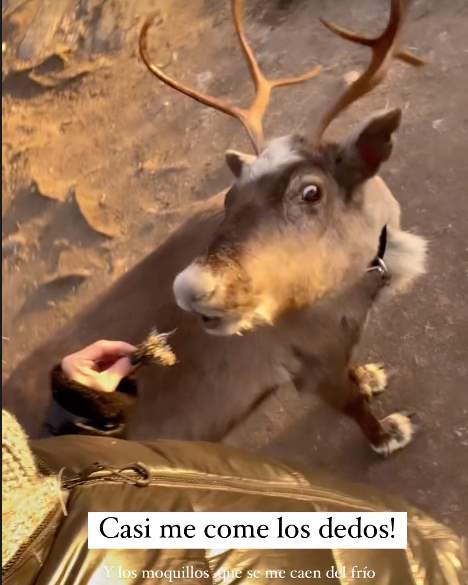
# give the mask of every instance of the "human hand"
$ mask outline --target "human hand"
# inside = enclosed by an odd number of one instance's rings
[[[62,370],[69,379],[95,390],[106,392],[114,392],[121,380],[132,372],[134,368],[131,364],[128,356],[135,351],[136,347],[126,342],[116,341],[100,340],[78,351],[63,358],[61,364]]]

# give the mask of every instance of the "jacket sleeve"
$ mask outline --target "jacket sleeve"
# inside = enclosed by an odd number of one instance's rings
[[[63,371],[59,363],[51,371],[51,389],[54,400],[71,415],[60,429],[56,429],[56,434],[73,433],[112,436],[124,436],[126,423],[129,415],[136,402],[138,393],[136,379],[129,377],[123,378],[114,392],[105,392],[93,389],[80,383],[69,379]]]

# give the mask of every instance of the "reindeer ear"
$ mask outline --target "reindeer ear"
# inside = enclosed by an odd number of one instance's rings
[[[337,156],[335,162],[338,181],[348,187],[352,187],[370,178],[378,172],[380,165],[390,157],[393,146],[392,134],[399,128],[401,120],[401,109],[393,109],[375,114],[353,133],[349,139],[338,149]]]
[[[232,172],[236,178],[240,177],[245,166],[250,166],[256,159],[257,156],[239,152],[234,150],[227,150],[225,156],[226,162]]]

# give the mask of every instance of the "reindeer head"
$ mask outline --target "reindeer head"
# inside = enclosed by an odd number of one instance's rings
[[[225,196],[224,216],[205,254],[195,260],[175,278],[174,291],[177,302],[182,309],[200,314],[206,330],[212,334],[229,335],[249,330],[260,324],[271,323],[286,310],[305,306],[340,288],[346,280],[363,271],[375,254],[381,226],[367,208],[363,193],[383,162],[389,158],[392,148],[392,135],[399,126],[402,113],[397,109],[375,114],[342,143],[328,143],[323,140],[324,131],[339,113],[378,84],[383,78],[393,56],[418,66],[422,62],[409,53],[398,50],[398,39],[407,6],[406,0],[393,0],[388,24],[382,35],[375,39],[364,38],[325,22],[328,28],[347,39],[371,47],[373,54],[371,63],[361,76],[344,92],[322,118],[315,136],[311,139],[296,135],[287,136],[264,143],[262,120],[273,88],[300,82],[318,75],[318,67],[299,77],[269,81],[261,71],[246,40],[241,23],[241,0],[231,0],[237,33],[256,86],[256,96],[249,109],[241,109],[216,98],[199,93],[173,80],[151,63],[147,55],[146,38],[149,22],[144,25],[140,39],[140,50],[147,67],[167,84],[199,101],[239,119],[247,130],[257,155],[250,155],[229,151],[225,158],[236,180]]]

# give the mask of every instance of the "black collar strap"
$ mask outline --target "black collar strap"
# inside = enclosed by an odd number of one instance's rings
[[[380,234],[377,255],[372,261],[367,269],[367,272],[377,271],[384,276],[388,275],[388,269],[384,261],[384,257],[387,245],[387,225],[384,225]]]

